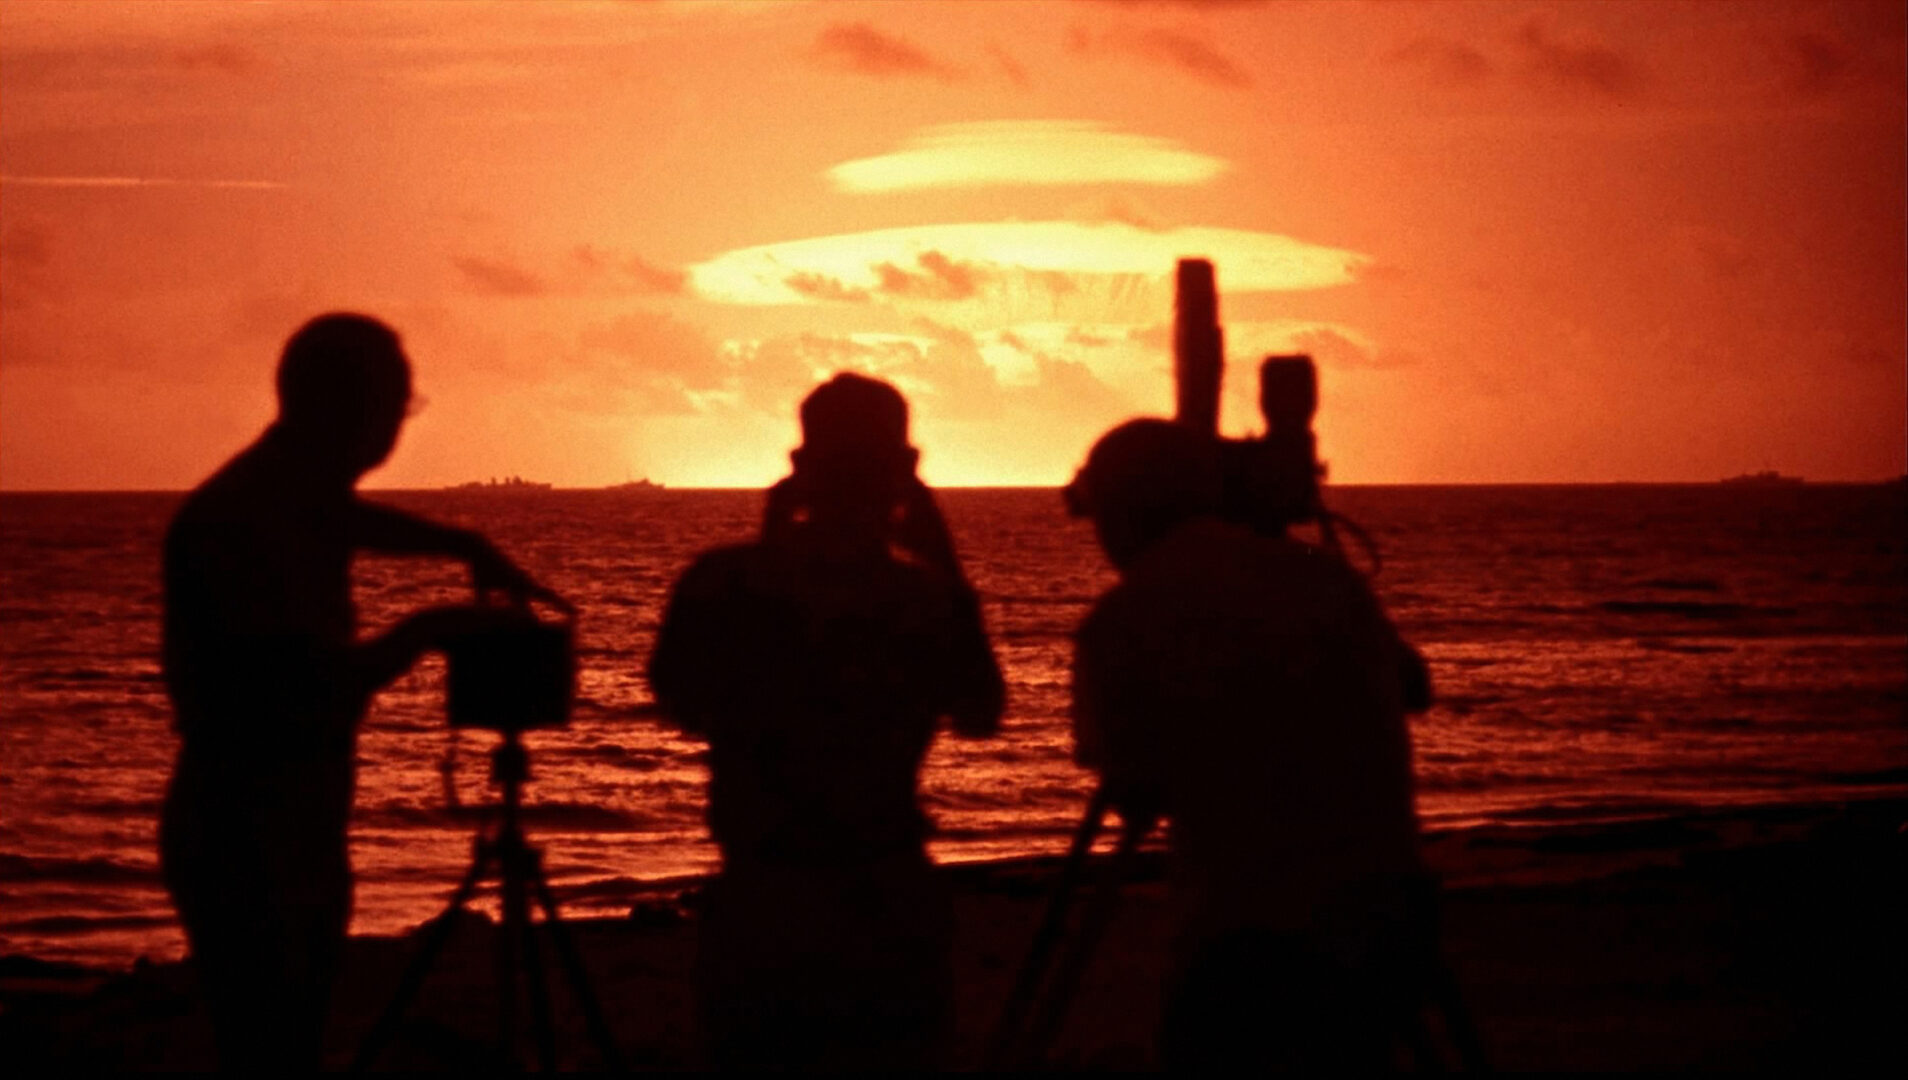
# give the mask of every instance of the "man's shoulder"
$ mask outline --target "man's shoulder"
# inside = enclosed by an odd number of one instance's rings
[[[717,546],[706,550],[696,556],[677,579],[672,591],[679,600],[732,594],[745,591],[760,591],[760,580],[771,571],[769,558],[759,541]]]

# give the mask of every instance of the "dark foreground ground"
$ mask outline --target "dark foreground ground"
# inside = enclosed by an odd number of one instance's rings
[[[1493,830],[1434,837],[1430,857],[1446,878],[1444,949],[1495,1067],[1508,1070],[1857,1069],[1900,1074],[1908,1047],[1908,802],[1887,801],[1828,808],[1751,812],[1541,832]],[[209,1036],[185,965],[160,965],[113,976],[12,958],[0,959],[0,1059],[12,1069],[182,1069],[210,1067]],[[689,977],[695,928],[693,892],[639,904],[629,919],[571,924],[627,1065],[636,1068],[695,1068]],[[1165,946],[1162,892],[1155,876],[1129,886],[1047,1061],[1058,1068],[1149,1068]],[[1051,861],[950,868],[960,918],[958,1031],[949,1064],[973,1068],[1033,932],[1054,873]],[[417,1069],[496,1067],[496,1001],[487,922],[474,918],[460,929],[380,1066]],[[355,939],[332,1031],[330,1062],[342,1067],[390,994],[413,946],[412,939]],[[563,980],[555,978],[561,1062],[586,1069],[599,1065]]]

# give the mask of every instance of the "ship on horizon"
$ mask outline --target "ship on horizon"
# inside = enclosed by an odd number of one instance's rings
[[[607,492],[624,493],[651,493],[665,491],[665,485],[652,481],[647,478],[642,478],[606,486],[600,489]]]
[[[1774,470],[1767,469],[1752,473],[1747,473],[1723,479],[1718,482],[1725,485],[1742,486],[1769,487],[1801,485],[1805,482],[1801,477],[1782,474]]]
[[[495,476],[487,481],[472,481],[460,484],[447,486],[444,490],[470,492],[476,491],[487,492],[506,492],[515,493],[553,490],[550,483],[529,481],[517,476],[513,475],[500,481]]]

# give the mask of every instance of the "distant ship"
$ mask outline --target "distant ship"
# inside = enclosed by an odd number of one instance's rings
[[[1773,470],[1764,470],[1754,473],[1748,473],[1720,480],[1720,484],[1739,486],[1768,487],[1779,487],[1799,485],[1805,482],[1801,477],[1785,475]]]
[[[665,485],[643,478],[618,484],[606,486],[602,490],[609,492],[630,494],[635,493],[653,493],[665,490]]]
[[[475,481],[449,486],[444,490],[470,492],[474,491],[519,493],[552,490],[552,484],[529,481],[514,475],[500,481],[494,477],[487,481]]]

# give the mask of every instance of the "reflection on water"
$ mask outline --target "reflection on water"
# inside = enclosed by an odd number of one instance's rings
[[[1661,815],[1720,805],[1819,801],[1908,789],[1908,591],[1901,491],[1851,486],[1749,490],[1710,487],[1356,488],[1331,492],[1332,504],[1372,528],[1387,558],[1378,586],[1401,626],[1430,656],[1441,703],[1415,724],[1422,814],[1431,827]],[[173,746],[157,668],[158,538],[175,499],[164,495],[7,496],[0,510],[0,950],[117,961],[180,950],[155,870],[154,825]],[[758,517],[756,492],[430,493],[389,496],[430,516],[477,526],[581,606],[579,700],[570,730],[532,733],[531,835],[546,846],[550,873],[578,910],[618,910],[640,881],[708,870],[715,855],[703,836],[700,750],[652,718],[641,671],[669,584],[699,549],[746,536]],[[1053,491],[946,492],[944,504],[986,610],[1011,693],[1005,738],[977,744],[941,739],[922,778],[942,860],[1057,851],[1083,805],[1088,779],[1070,763],[1066,734],[1070,631],[1109,578],[1085,525],[1065,519]],[[432,660],[381,697],[363,734],[354,856],[359,873],[356,930],[402,930],[435,912],[468,862],[472,815],[448,811],[438,766],[451,739],[442,722],[442,663]],[[461,598],[465,585],[455,567],[381,558],[358,565],[358,601],[368,631],[420,604]],[[467,733],[458,740],[458,797],[467,806],[485,801],[486,737]]]

